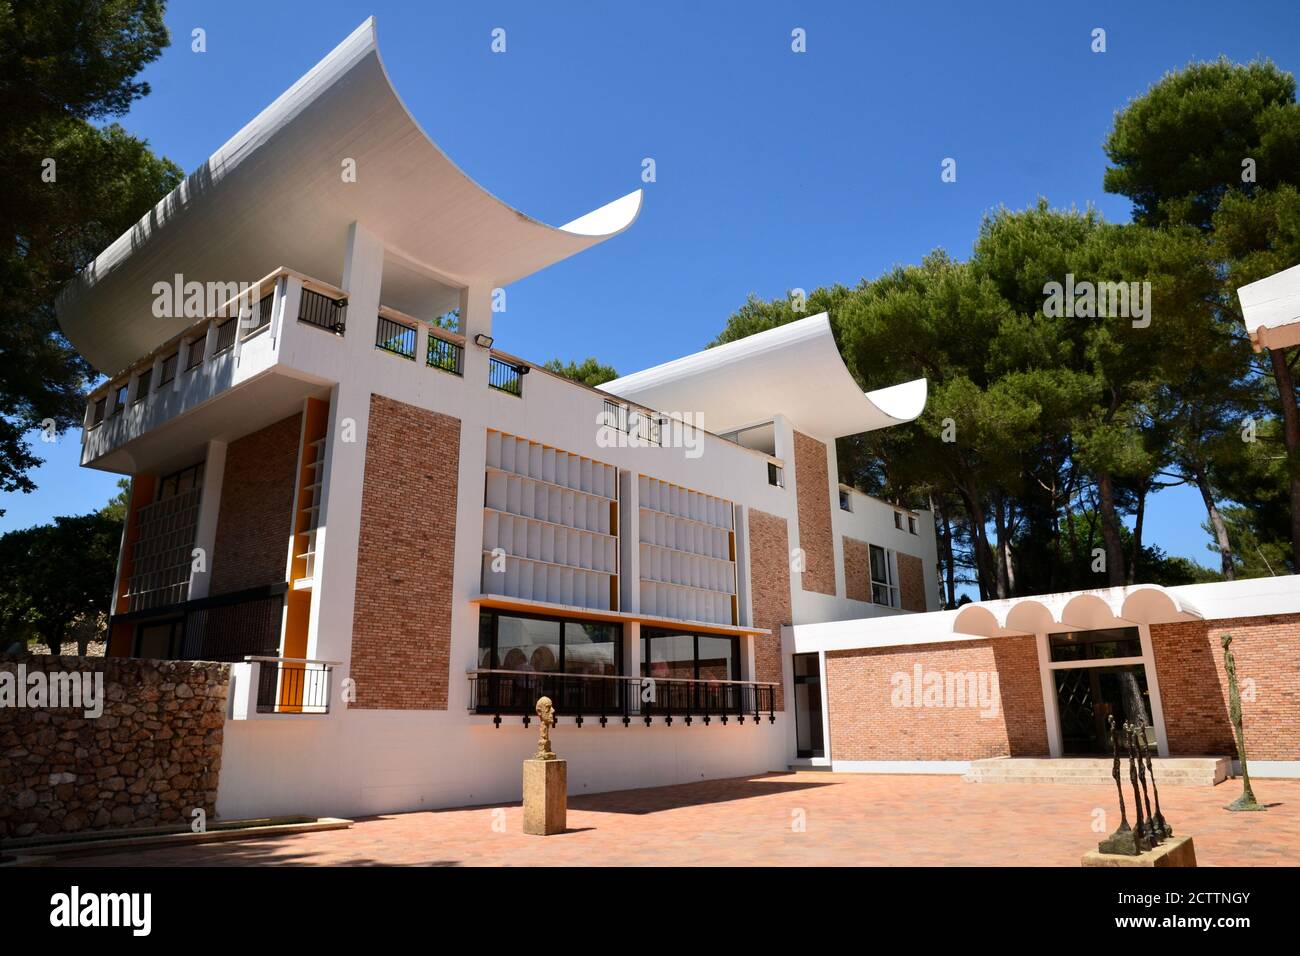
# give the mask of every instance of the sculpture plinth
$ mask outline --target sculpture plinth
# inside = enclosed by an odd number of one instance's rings
[[[557,758],[551,749],[550,728],[555,724],[554,709],[549,698],[543,697],[538,700],[536,707],[540,725],[540,734],[537,754],[523,762],[523,833],[535,835],[548,835],[565,832],[567,825],[567,761]]]

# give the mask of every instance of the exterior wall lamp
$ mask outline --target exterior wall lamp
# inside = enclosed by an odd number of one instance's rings
[[[477,333],[474,337],[475,344],[485,349],[490,349],[493,345],[494,341],[493,337],[484,333]]]

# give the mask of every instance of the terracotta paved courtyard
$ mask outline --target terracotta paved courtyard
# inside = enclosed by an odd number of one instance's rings
[[[605,865],[1043,865],[1074,866],[1099,837],[1091,828],[1096,807],[1105,809],[1108,829],[1117,823],[1114,787],[1038,784],[972,784],[955,777],[873,776],[805,772],[776,774],[571,798],[567,833],[546,838],[522,835],[520,805],[406,813],[358,820],[353,829],[244,841],[63,859],[62,865],[238,866],[255,864],[492,866]],[[1274,806],[1267,813],[1230,813],[1220,809],[1240,793],[1239,782],[1232,780],[1213,788],[1167,787],[1160,797],[1178,833],[1194,835],[1199,865],[1300,865],[1300,780],[1260,780],[1254,788],[1261,801]]]

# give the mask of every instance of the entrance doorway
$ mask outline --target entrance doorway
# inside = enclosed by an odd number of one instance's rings
[[[1128,723],[1141,728],[1146,742],[1154,751],[1158,748],[1138,628],[1109,629],[1048,635],[1059,720],[1062,755],[1108,755],[1112,750],[1108,719],[1112,717],[1118,726]]]
[[[794,654],[794,685],[797,757],[802,758],[821,758],[825,756],[822,719],[822,701],[819,653]]]

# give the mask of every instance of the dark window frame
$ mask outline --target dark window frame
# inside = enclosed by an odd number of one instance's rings
[[[726,680],[740,681],[740,659],[741,647],[738,635],[724,634],[698,630],[657,627],[643,627],[641,635],[641,677],[652,677],[645,670],[650,661],[648,642],[657,637],[671,637],[692,636],[692,680],[710,680],[700,677],[699,637],[704,637],[728,640],[732,643],[732,673]]]
[[[483,621],[486,616],[491,620],[490,638],[491,644],[491,654],[488,670],[501,670],[499,648],[499,624],[502,617],[558,623],[560,627],[560,650],[555,671],[539,671],[535,673],[567,674],[567,626],[599,625],[612,628],[615,635],[614,641],[615,674],[609,676],[624,676],[624,655],[623,651],[624,633],[622,624],[618,622],[586,619],[536,613],[507,611],[501,609],[484,607],[480,609],[479,636],[479,661],[483,647]],[[575,673],[571,676],[592,676]]]

